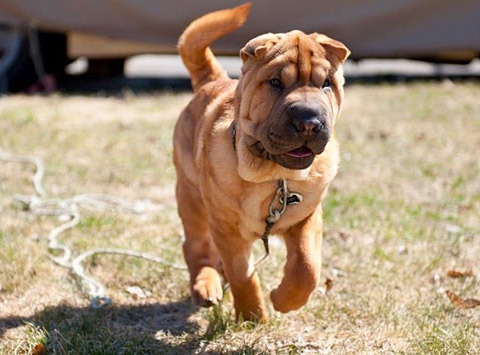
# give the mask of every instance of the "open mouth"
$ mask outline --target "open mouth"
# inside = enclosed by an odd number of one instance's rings
[[[295,149],[285,153],[287,155],[291,157],[298,158],[304,158],[309,157],[314,154],[313,153],[312,150],[307,147],[303,146],[302,147]]]

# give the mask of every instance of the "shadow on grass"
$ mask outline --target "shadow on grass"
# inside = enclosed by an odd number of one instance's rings
[[[190,353],[200,349],[203,336],[198,334],[199,325],[188,319],[198,310],[188,299],[164,304],[154,304],[134,306],[115,306],[97,310],[88,307],[80,308],[63,305],[48,307],[29,318],[16,317],[0,318],[0,337],[9,329],[24,325],[27,322],[44,329],[48,332],[47,345],[48,351],[52,353],[73,353],[77,354],[108,353],[138,354],[159,353],[165,354]]]

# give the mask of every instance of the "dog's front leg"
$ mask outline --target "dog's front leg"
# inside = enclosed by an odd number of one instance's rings
[[[235,228],[226,226],[224,222],[210,222],[210,229],[215,243],[222,259],[224,271],[231,288],[233,296],[237,321],[240,318],[244,320],[262,321],[266,320],[266,312],[259,278],[255,270],[251,256],[252,250],[252,242],[243,239]]]
[[[287,261],[284,268],[284,276],[279,286],[271,292],[270,297],[274,307],[278,311],[283,312],[287,312],[298,309],[305,304],[316,287],[319,279],[321,268],[322,217],[322,211],[320,205],[311,216],[288,230],[285,239],[287,250]]]

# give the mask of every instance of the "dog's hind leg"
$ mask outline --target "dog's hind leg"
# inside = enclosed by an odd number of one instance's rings
[[[184,255],[190,274],[190,284],[192,300],[194,304],[204,307],[208,307],[218,303],[222,299],[223,295],[221,280],[220,276],[216,268],[219,260],[218,253],[209,233],[208,228],[208,216],[199,191],[181,176],[179,171],[176,191],[178,206],[178,210],[184,227],[185,239],[183,246]]]

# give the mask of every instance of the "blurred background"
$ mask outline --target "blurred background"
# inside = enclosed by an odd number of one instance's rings
[[[161,89],[166,87],[184,89],[190,86],[187,74],[176,53],[176,44],[178,37],[191,20],[207,12],[228,6],[238,5],[244,1],[232,1],[220,4],[211,0],[156,1],[152,0],[85,0],[79,1],[45,0],[41,2],[29,0],[0,0],[0,92],[29,92],[118,90],[127,87],[133,90]],[[285,1],[268,0],[255,3],[249,19],[244,27],[216,43],[214,49],[217,54],[226,55],[222,62],[232,76],[238,76],[240,67],[237,51],[250,39],[265,32],[284,32],[295,29],[311,32],[320,32],[342,41],[352,50],[352,56],[346,66],[346,76],[351,80],[374,81],[383,80],[394,81],[415,79],[480,77],[480,62],[478,58],[480,51],[480,2],[473,0],[450,1],[446,0],[429,0],[383,1],[361,0],[320,1],[312,0],[303,1],[292,7]]]

